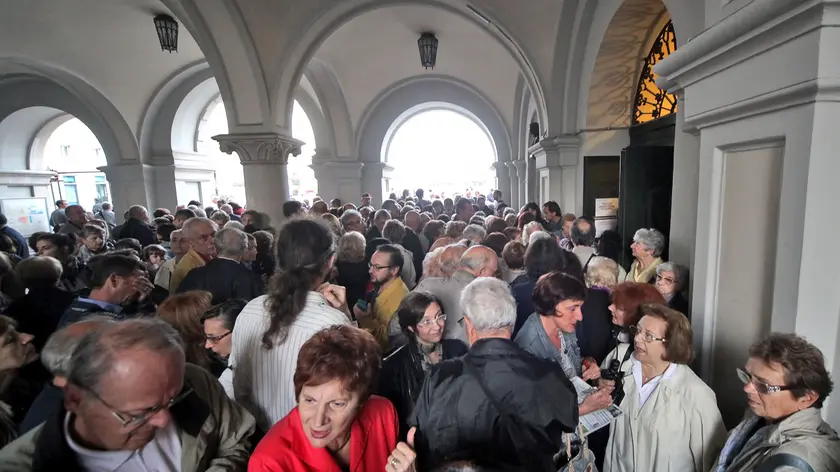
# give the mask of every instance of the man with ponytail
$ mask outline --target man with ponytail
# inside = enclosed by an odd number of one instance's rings
[[[259,429],[265,431],[289,413],[297,404],[293,380],[298,354],[302,345],[317,332],[330,326],[352,323],[343,288],[328,283],[335,260],[336,245],[333,234],[322,219],[298,218],[289,220],[279,231],[276,241],[277,270],[268,285],[267,294],[253,299],[240,313],[232,333],[233,348],[229,360],[230,369],[222,376],[232,375],[235,398],[255,415]]]

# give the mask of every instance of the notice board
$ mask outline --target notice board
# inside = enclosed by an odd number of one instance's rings
[[[47,232],[51,232],[47,202],[46,197],[31,197],[27,198],[8,198],[0,199],[0,209],[6,217],[8,221],[7,225],[18,231],[25,237],[40,231]]]

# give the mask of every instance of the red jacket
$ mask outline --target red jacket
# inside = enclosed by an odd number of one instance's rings
[[[313,447],[304,432],[297,406],[284,418],[270,429],[266,436],[261,440],[250,459],[248,467],[248,472],[342,472],[326,449]],[[388,400],[377,396],[371,396],[363,406],[351,425],[350,450],[350,472],[385,471],[388,456],[397,446],[398,424],[395,409]]]

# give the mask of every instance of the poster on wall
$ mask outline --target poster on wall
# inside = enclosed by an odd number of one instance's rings
[[[49,222],[49,213],[46,197],[30,197],[28,198],[10,198],[0,199],[0,209],[6,217],[8,221],[8,225],[19,232],[25,237],[27,237],[37,232],[50,232],[51,228]]]
[[[600,237],[603,232],[609,230],[615,231],[618,226],[618,218],[619,198],[597,198],[595,201],[595,221],[596,237]]]

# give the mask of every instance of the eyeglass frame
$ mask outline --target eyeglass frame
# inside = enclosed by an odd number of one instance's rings
[[[787,385],[780,386],[767,384],[748,372],[740,368],[736,368],[736,372],[739,378],[745,386],[751,383],[758,393],[764,395],[782,392],[783,391],[789,391],[797,388],[795,387]],[[762,391],[763,388],[766,391]]]
[[[417,324],[418,327],[427,327],[433,324],[443,322],[447,319],[447,314],[441,314],[432,319],[427,319],[425,318],[420,320]]]
[[[205,342],[209,342],[213,344],[214,345],[216,345],[221,341],[228,336],[232,334],[232,330],[230,330],[225,333],[220,335],[212,336],[204,335]]]
[[[657,274],[656,277],[656,281],[662,281],[669,285],[674,285],[678,282],[677,281],[672,279],[666,278],[661,275]]]
[[[642,338],[644,342],[648,344],[652,343],[656,341],[665,343],[667,340],[667,338],[659,337],[654,336],[650,331],[644,329],[644,332],[640,331],[636,325],[630,325],[629,328],[633,334],[634,339],[638,334],[642,334]]]
[[[382,266],[370,263],[368,263],[369,270],[371,268],[378,270],[383,270],[390,269],[395,267],[397,266],[392,265]]]
[[[118,410],[102,399],[101,396],[91,389],[82,388],[104,405],[115,419],[124,427],[132,425],[138,427],[145,424],[155,415],[161,411],[170,409],[176,404],[182,401],[188,396],[194,392],[194,388],[187,387],[178,394],[163,405],[157,405],[150,408],[146,409],[144,413],[140,415],[132,415]],[[129,417],[129,420],[124,419],[123,415]]]

